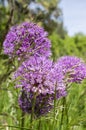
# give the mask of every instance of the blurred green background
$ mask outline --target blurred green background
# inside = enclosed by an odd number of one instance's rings
[[[64,20],[62,16],[63,12],[59,6],[60,0],[45,0],[47,1],[41,0],[0,0],[0,129],[3,130],[15,130],[20,129],[21,123],[21,111],[18,106],[17,99],[18,91],[12,86],[14,86],[12,82],[11,83],[10,75],[12,72],[12,63],[9,59],[8,56],[4,55],[3,50],[3,42],[7,33],[8,33],[10,27],[16,24],[18,24],[25,21],[35,22],[45,28],[46,32],[47,30],[49,34],[49,39],[51,40],[52,46],[52,58],[55,60],[61,56],[68,55],[79,56],[77,57],[83,58],[86,62],[86,36],[81,33],[77,33],[77,34],[71,37],[69,36],[65,27],[64,26]],[[61,100],[59,103],[59,108],[57,105],[57,111],[58,119],[56,115],[56,118],[55,125],[53,125],[52,113],[47,117],[43,117],[41,122],[41,130],[86,130],[86,81],[82,82],[84,83],[78,85],[74,84],[73,84],[68,93],[67,100],[67,114],[65,111],[64,116],[64,120],[62,124],[62,128],[59,128],[61,115],[62,111]],[[26,115],[25,120],[25,126],[24,130],[30,126],[28,126],[29,120],[29,119],[28,115]],[[37,129],[37,124],[39,120],[35,120],[37,121],[34,121],[34,130]],[[67,120],[67,116],[68,118],[68,122],[66,122]]]

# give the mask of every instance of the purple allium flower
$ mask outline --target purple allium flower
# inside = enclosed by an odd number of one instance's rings
[[[75,82],[79,83],[84,79],[86,78],[86,65],[83,60],[77,57],[73,56],[64,56],[60,58],[59,58],[57,62],[58,66],[62,67],[62,70],[65,76],[69,76],[69,82]]]
[[[55,90],[56,90],[58,94],[58,98],[59,97],[64,95],[63,91],[65,91],[65,86],[63,82],[63,76],[60,70],[60,69],[59,67],[57,73],[56,70],[58,68],[55,68],[53,62],[51,60],[47,59],[44,57],[30,57],[29,60],[26,61],[22,63],[22,64],[15,73],[14,75],[14,79],[16,79],[16,87],[22,88],[26,91],[29,92],[31,91],[38,94],[38,95],[41,94],[54,94]]]
[[[52,96],[51,98],[49,94],[43,95],[44,94],[39,94],[41,95],[37,96],[35,100],[34,113],[36,116],[37,117],[47,114],[53,107],[53,103]],[[32,92],[28,93],[24,91],[20,94],[18,102],[21,109],[23,111],[26,113],[31,114],[32,109],[32,105],[34,93]]]
[[[28,92],[32,91],[32,92],[40,94],[38,93],[50,93],[51,91],[51,94],[53,90],[52,89],[53,84],[49,77],[50,73],[51,70],[52,72],[52,61],[49,61],[51,60],[44,58],[46,57],[30,57],[29,60],[27,60],[24,62],[22,64],[15,73],[15,78],[19,79],[17,81],[17,86],[20,87],[24,87],[22,88]]]
[[[34,55],[39,56],[44,55],[45,57],[49,57],[51,55],[51,51],[50,50],[51,44],[48,38],[47,39],[48,34],[47,31],[46,33],[42,27],[40,27],[34,23],[25,22],[19,25],[13,26],[8,33],[5,40],[3,44],[4,48],[4,53],[8,55],[12,58],[15,57],[19,59],[24,59],[24,60],[28,58],[29,56]]]
[[[50,60],[45,57],[41,57],[33,56],[35,57],[30,57],[29,60],[27,60],[24,62],[22,64],[14,74],[14,78],[16,82],[16,87],[21,88],[21,94],[20,94],[18,102],[21,109],[26,113],[30,114],[32,110],[33,102],[33,98],[35,94],[36,96],[35,103],[34,112],[37,117],[47,114],[53,107],[54,103],[53,105],[55,99],[57,100],[61,98],[62,97],[66,96],[66,89],[64,82],[64,78],[62,70],[57,64],[55,64]]]
[[[34,113],[36,116],[37,117],[48,114],[52,109],[54,106],[54,100],[60,100],[58,99],[67,95],[60,94],[60,96],[58,91],[56,94],[56,96],[55,98],[55,94],[39,94],[36,98],[35,100]],[[34,93],[30,91],[29,93],[25,91],[21,91],[23,92],[19,95],[18,103],[22,111],[26,113],[31,114],[32,109],[33,105],[33,101]]]

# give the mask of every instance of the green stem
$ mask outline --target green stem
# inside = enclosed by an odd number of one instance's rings
[[[69,123],[68,114],[68,108],[67,107],[66,98],[64,96],[63,100],[63,104],[62,102],[63,107],[61,116],[61,120],[59,130],[62,130],[63,120],[64,120],[66,125],[65,124],[66,128],[64,128],[68,130],[68,121]],[[64,119],[64,115],[64,113],[66,115]]]
[[[54,121],[55,123],[55,119],[56,111],[56,90],[55,88],[54,100]]]
[[[53,121],[53,130],[55,128],[56,124],[56,89],[55,87],[54,98],[54,111],[53,115],[54,113],[53,118],[54,118]]]
[[[65,97],[63,98],[62,107],[63,107],[62,110],[61,119],[59,127],[59,130],[62,130],[63,120],[64,116],[64,112],[65,108],[64,109],[65,105]]]
[[[21,129],[19,130],[24,130],[24,126],[25,118],[25,114],[22,110],[21,117]],[[24,97],[24,90],[22,93],[22,100]]]
[[[69,121],[68,114],[68,107],[66,102],[66,98],[65,100],[65,108],[66,120],[66,129],[68,130],[69,129],[68,126]]]
[[[25,130],[24,129],[25,117],[24,118],[25,114],[26,113],[22,112],[22,116],[21,123],[21,130]]]
[[[38,130],[41,130],[41,119],[39,119],[38,126]]]
[[[35,105],[36,99],[36,94],[34,94],[32,101],[32,106],[31,115],[30,124],[31,130],[33,127],[34,114]]]

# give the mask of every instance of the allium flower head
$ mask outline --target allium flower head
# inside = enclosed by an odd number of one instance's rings
[[[32,110],[33,104],[33,99],[35,94],[36,96],[34,110],[35,115],[38,117],[42,115],[44,115],[48,113],[53,107],[54,99],[60,99],[62,97],[66,96],[66,92],[65,88],[66,88],[63,80],[64,78],[64,74],[63,76],[62,69],[56,64],[55,64],[50,60],[45,57],[41,57],[33,56],[35,57],[30,57],[29,60],[27,60],[24,62],[22,64],[14,74],[14,78],[16,81],[16,87],[21,88],[21,94],[20,94],[18,102],[21,109],[22,110],[26,113],[30,114]]]
[[[50,75],[50,71],[52,71],[52,61],[49,61],[51,60],[44,58],[46,57],[30,57],[29,60],[26,61],[22,63],[22,64],[19,68],[15,73],[15,78],[17,78],[18,79],[17,86],[20,87],[22,86],[24,90],[25,89],[28,92],[33,91],[31,92],[37,93],[35,92],[40,93],[48,93],[52,92],[53,87],[52,78],[51,81],[49,77]],[[19,86],[18,84],[19,82]]]
[[[59,97],[63,95],[64,95],[63,91],[65,87],[63,86],[65,86],[62,79],[63,78],[61,72],[59,71],[56,73],[53,62],[51,60],[47,59],[44,57],[30,57],[30,59],[22,63],[22,64],[15,73],[14,76],[14,77],[16,80],[16,87],[18,87],[22,88],[26,91],[29,92],[31,91],[35,93],[42,94],[54,94],[55,90],[56,90],[58,94],[56,94],[60,96]]]
[[[77,57],[73,56],[64,56],[60,58],[59,58],[57,62],[58,66],[62,67],[62,70],[65,76],[68,74],[69,76],[69,81],[72,82],[80,82],[84,79],[86,78],[86,65],[83,60]]]
[[[40,94],[40,95],[36,97],[35,102],[34,113],[37,117],[47,114],[53,107],[53,102],[52,97],[50,97],[47,93],[46,95]],[[30,92],[31,93],[28,93],[24,91],[20,94],[18,102],[21,109],[23,111],[26,113],[31,114],[32,109],[33,99],[34,93]]]
[[[8,55],[13,58],[14,57],[18,58],[19,59],[23,59],[24,57],[24,60],[30,56],[30,55],[34,55],[39,56],[44,55],[45,57],[49,57],[51,55],[51,51],[50,50],[51,44],[48,38],[47,37],[48,34],[44,30],[42,27],[40,27],[34,23],[25,22],[19,25],[13,26],[8,33],[5,40],[3,44],[4,48],[4,53]]]

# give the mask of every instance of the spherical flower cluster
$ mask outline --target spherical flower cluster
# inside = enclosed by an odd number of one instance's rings
[[[79,83],[84,79],[86,78],[86,65],[83,60],[74,56],[64,56],[60,58],[59,58],[57,62],[58,65],[62,67],[62,70],[65,76],[68,76],[69,80],[67,80],[71,82],[75,82]]]
[[[60,68],[58,68],[57,74],[55,71],[53,63],[51,60],[47,59],[44,57],[30,57],[29,60],[26,61],[22,63],[22,64],[15,73],[14,77],[16,80],[16,87],[18,87],[22,88],[26,91],[29,92],[31,91],[38,94],[52,94],[56,91],[55,90],[59,92],[59,96],[60,94],[60,90],[65,88],[65,86],[63,82],[63,76],[61,72],[60,73]]]
[[[50,40],[46,37],[48,36],[47,32],[45,32],[43,28],[38,26],[34,23],[25,22],[19,25],[13,26],[8,33],[5,40],[3,44],[4,48],[4,53],[8,55],[12,58],[15,57],[19,59],[24,59],[29,58],[29,56],[33,55],[37,56],[42,55],[46,57],[49,57],[51,54],[50,48],[51,46]]]
[[[51,98],[49,94],[43,95],[44,94],[40,94],[40,95],[36,97],[35,101],[34,112],[35,116],[37,117],[47,114],[53,107],[53,103],[52,96]],[[23,112],[31,114],[32,109],[33,105],[32,107],[33,102],[32,104],[33,100],[34,94],[33,92],[28,93],[25,91],[23,91],[20,95],[18,101],[19,105]]]
[[[65,83],[64,85],[63,79],[64,77],[59,66],[54,64],[51,60],[47,59],[44,57],[30,57],[29,60],[27,60],[24,62],[22,64],[15,73],[14,78],[15,80],[16,78],[16,87],[17,87],[21,88],[22,92],[20,96],[19,95],[19,100],[18,100],[20,108],[25,112],[27,113],[31,113],[32,108],[33,96],[36,95],[36,98],[34,112],[37,117],[43,115],[47,114],[53,107],[53,103],[55,98],[57,99],[61,99],[59,98],[66,96]]]

